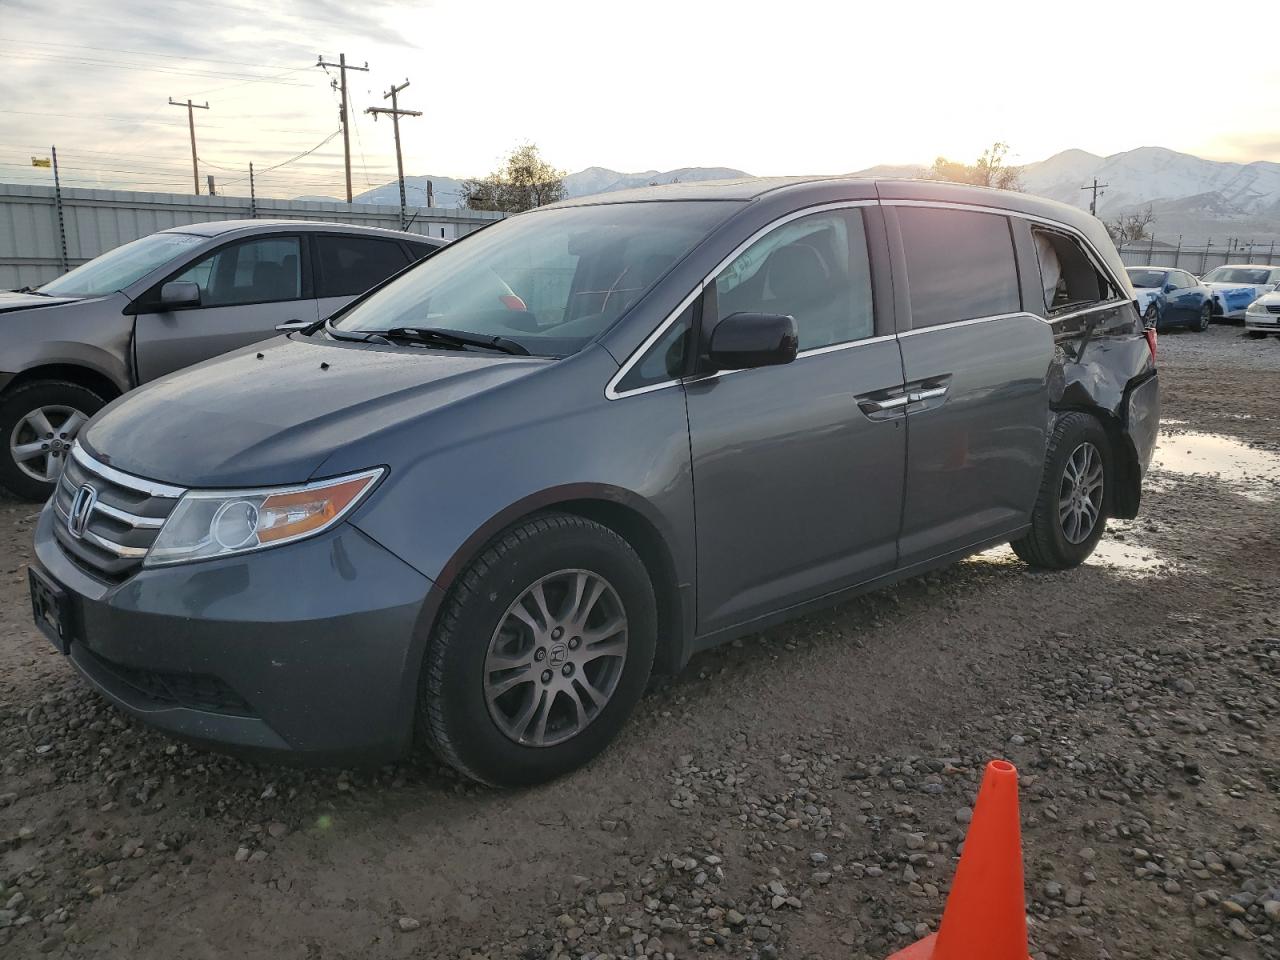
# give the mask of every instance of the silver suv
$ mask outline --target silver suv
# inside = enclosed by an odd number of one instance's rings
[[[27,499],[48,498],[80,426],[111,399],[161,375],[270,336],[280,324],[307,325],[334,312],[355,297],[442,246],[445,241],[407,233],[329,223],[253,220],[213,222],[172,228],[120,246],[36,289],[0,294],[0,440],[0,485]]]

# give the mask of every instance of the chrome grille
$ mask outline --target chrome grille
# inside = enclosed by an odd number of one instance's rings
[[[1280,314],[1280,304],[1267,304],[1266,307],[1267,311],[1274,314]]]
[[[139,566],[158,534],[159,530],[185,489],[125,474],[95,460],[77,444],[73,449],[55,491],[53,500],[56,513],[55,533],[61,545],[77,562],[91,571],[111,579],[121,579]]]

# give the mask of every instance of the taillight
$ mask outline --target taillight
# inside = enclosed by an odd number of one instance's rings
[[[1158,334],[1155,327],[1148,327],[1143,331],[1150,351],[1152,361],[1155,361],[1157,354],[1157,345]]]

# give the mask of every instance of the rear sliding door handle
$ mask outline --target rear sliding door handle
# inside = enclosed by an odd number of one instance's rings
[[[908,393],[905,399],[910,403],[916,403],[938,398],[946,395],[948,388],[945,386],[940,386],[912,391]]]
[[[907,395],[898,395],[883,400],[864,399],[858,401],[858,406],[864,413],[869,414],[888,412],[904,407],[910,402]]]

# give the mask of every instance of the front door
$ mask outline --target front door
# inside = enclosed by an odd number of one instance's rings
[[[139,313],[135,323],[135,345],[139,382],[147,382],[172,371],[275,335],[275,325],[295,320],[316,321],[317,307],[305,284],[301,237],[271,235],[227,244],[198,260],[170,279],[197,283],[201,297],[199,306]]]
[[[730,627],[891,570],[896,563],[905,449],[904,418],[896,406],[877,411],[875,397],[886,397],[902,384],[902,369],[896,338],[877,331],[869,260],[884,256],[880,208],[870,205],[818,213],[781,223],[735,258],[707,288],[703,306],[703,343],[718,319],[739,312],[790,314],[798,321],[801,354],[789,365],[715,374],[686,382],[696,513],[698,621],[700,634]]]

